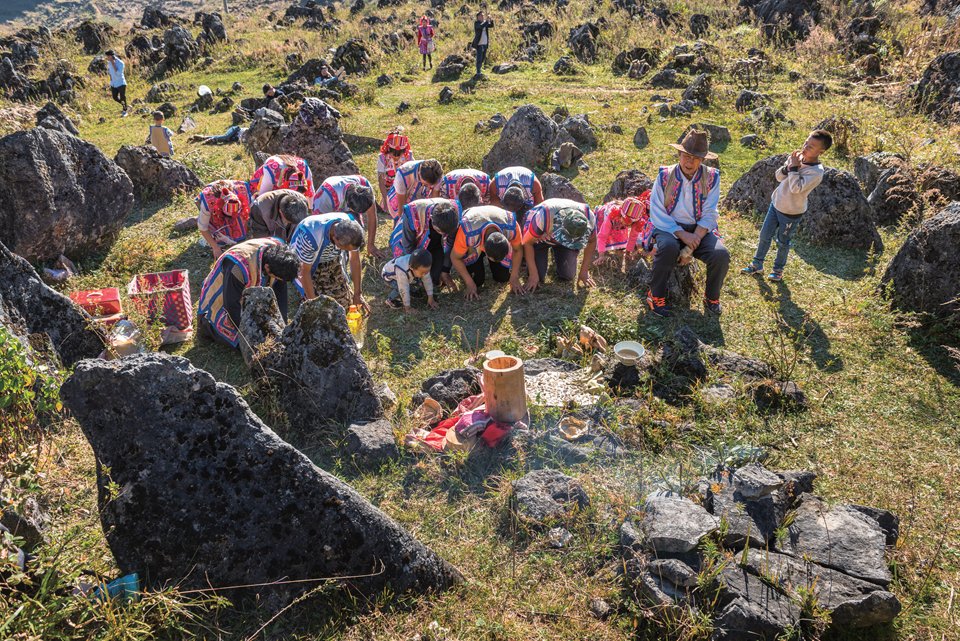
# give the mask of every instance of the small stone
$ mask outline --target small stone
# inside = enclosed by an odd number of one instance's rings
[[[404,101],[401,101],[396,110],[397,114],[402,114],[410,109],[410,104]]]
[[[748,499],[756,499],[770,494],[780,488],[783,483],[782,479],[776,474],[767,470],[758,463],[751,463],[736,470],[732,478],[733,486],[742,497]]]
[[[695,550],[702,538],[716,530],[719,525],[718,519],[706,511],[703,507],[685,499],[679,498],[654,497],[647,500],[644,506],[644,515],[639,523],[647,548],[654,552],[667,554],[676,553],[686,553]]]
[[[396,442],[392,426],[389,420],[381,419],[370,423],[352,425],[347,429],[345,450],[348,455],[352,455],[362,466],[375,467],[400,455]]]
[[[550,529],[547,536],[551,548],[560,549],[567,547],[573,541],[573,535],[566,529],[562,527],[556,527]]]
[[[591,615],[602,621],[607,619],[613,613],[613,608],[606,601],[598,597],[596,597],[590,600],[589,608]]]
[[[649,138],[645,127],[640,126],[637,130],[635,134],[633,139],[633,143],[637,149],[642,149],[649,145]]]
[[[531,472],[512,483],[513,495],[515,503],[515,513],[524,520],[536,524],[541,524],[566,517],[570,512],[588,507],[590,503],[589,498],[580,483],[576,480],[556,470],[543,469]]]
[[[384,409],[388,411],[396,408],[398,403],[398,398],[386,382],[380,384],[376,391],[376,393]]]

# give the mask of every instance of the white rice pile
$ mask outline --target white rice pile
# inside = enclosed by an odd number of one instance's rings
[[[598,396],[585,391],[586,382],[584,379],[585,371],[580,370],[571,372],[545,372],[532,376],[525,376],[525,386],[528,399],[531,404],[554,407],[563,407],[570,401],[582,406],[595,404],[598,400]]]

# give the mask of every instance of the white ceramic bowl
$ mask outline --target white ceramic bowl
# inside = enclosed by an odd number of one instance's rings
[[[614,346],[614,354],[618,361],[624,365],[631,366],[636,364],[645,354],[645,349],[643,345],[636,341],[621,341]]]

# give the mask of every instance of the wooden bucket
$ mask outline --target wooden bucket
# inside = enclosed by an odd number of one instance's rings
[[[527,412],[523,360],[516,357],[510,356],[500,356],[483,362],[483,384],[486,409],[495,421],[506,423],[513,423],[523,419]]]

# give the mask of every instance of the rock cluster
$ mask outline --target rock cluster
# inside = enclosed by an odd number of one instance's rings
[[[914,107],[921,113],[929,115],[940,122],[954,124],[960,121],[960,51],[953,51],[940,54],[929,64],[920,79],[912,89],[911,97]]]
[[[340,112],[319,98],[308,97],[302,103],[294,120],[286,130],[280,146],[283,152],[302,157],[308,161],[317,185],[329,176],[354,174],[359,171],[349,148],[343,140],[343,136],[339,123],[341,116]]]
[[[149,586],[176,584],[185,589],[257,584],[258,588],[225,591],[225,595],[240,604],[266,603],[268,608],[278,608],[316,584],[297,581],[350,575],[346,589],[370,598],[388,589],[396,593],[421,593],[445,589],[461,581],[460,573],[340,480],[313,465],[308,458],[282,440],[256,417],[237,391],[179,357],[145,353],[114,361],[85,360],[63,386],[61,395],[92,446],[97,461],[101,526],[122,573],[138,572]],[[124,489],[117,497],[110,489],[114,484]]]
[[[523,166],[531,168],[541,165],[550,165],[556,151],[557,159],[568,158],[568,166],[577,163],[573,147],[569,146],[563,151],[565,142],[574,145],[581,154],[597,146],[596,134],[586,114],[573,115],[557,114],[551,119],[536,105],[524,105],[515,111],[504,127],[498,140],[484,158],[482,164],[483,170],[491,175],[502,168],[510,166]],[[578,166],[587,168],[581,159]]]
[[[812,494],[815,473],[794,471],[774,473],[755,463],[734,470],[722,468],[700,482],[697,494],[690,499],[679,495],[655,493],[647,497],[638,519],[625,521],[621,529],[621,546],[624,557],[624,576],[627,588],[646,604],[674,611],[689,607],[709,613],[719,640],[774,639],[797,627],[804,616],[802,595],[812,592],[819,607],[830,614],[830,630],[835,633],[891,622],[902,609],[896,596],[887,590],[892,577],[884,557],[886,546],[895,545],[898,535],[898,517],[884,510],[855,505],[829,506]],[[708,560],[703,542],[711,538],[726,554]],[[704,582],[702,572],[710,568],[713,577]]]
[[[119,230],[133,207],[133,186],[126,173],[95,146],[74,136],[63,132],[41,127],[0,138],[0,241],[16,253],[30,260],[53,259],[62,254],[75,255],[96,247]]]

